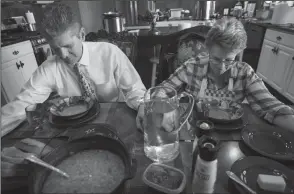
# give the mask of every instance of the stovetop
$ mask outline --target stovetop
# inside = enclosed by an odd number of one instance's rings
[[[17,33],[1,34],[1,47],[6,46],[20,42],[26,41],[27,40],[31,40],[32,44],[33,47],[42,44],[46,43],[46,42],[45,38],[40,35],[40,33],[36,32],[24,32],[20,33]]]

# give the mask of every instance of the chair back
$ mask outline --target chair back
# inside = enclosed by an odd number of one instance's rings
[[[166,78],[170,76],[174,71],[186,61],[191,58],[194,57],[198,56],[199,54],[207,52],[207,51],[204,45],[205,37],[204,33],[206,35],[209,29],[210,28],[206,28],[206,26],[202,27],[203,26],[199,26],[184,30],[186,32],[182,33],[184,32],[179,33],[177,37],[175,37],[176,41],[172,44],[165,46],[164,52],[163,54],[166,68],[165,68],[168,73],[169,74],[164,77]],[[205,32],[202,32],[204,28]]]
[[[113,33],[108,33],[107,31],[103,30],[99,30],[97,33],[91,32],[90,33],[86,35],[86,41],[93,42],[108,42],[113,44],[119,47],[126,55],[132,63],[134,66],[137,54],[137,36],[134,34],[130,34],[127,32],[126,31]]]

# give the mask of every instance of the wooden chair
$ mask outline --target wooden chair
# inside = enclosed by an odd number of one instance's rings
[[[159,81],[162,81],[166,79],[181,65],[191,57],[195,57],[202,52],[206,52],[206,48],[204,46],[205,37],[199,35],[196,30],[196,32],[190,31],[186,31],[185,35],[184,33],[179,35],[181,36],[175,37],[175,42],[168,45],[164,45],[162,48],[163,58],[162,64],[163,62],[162,68],[164,68],[159,71],[166,72],[161,75],[161,80]],[[195,28],[192,29],[195,30]]]
[[[157,70],[160,63],[161,46],[161,44],[158,44],[153,46],[153,56],[148,60],[152,63],[152,67],[151,82],[151,87],[155,87],[156,86],[157,78],[158,80],[157,74],[158,76]]]
[[[129,34],[129,33],[125,31],[117,33],[108,33],[107,31],[103,30],[99,30],[97,33],[91,32],[86,35],[86,41],[93,42],[108,42],[114,44],[120,48],[126,55],[132,63],[134,66],[137,54],[137,38],[136,34]]]

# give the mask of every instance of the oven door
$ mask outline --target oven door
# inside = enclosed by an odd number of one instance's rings
[[[43,62],[47,60],[47,58],[51,56],[52,54],[51,48],[50,48],[49,44],[45,44],[37,46],[36,46],[34,50],[35,50],[35,55],[37,62],[38,66],[40,66]]]

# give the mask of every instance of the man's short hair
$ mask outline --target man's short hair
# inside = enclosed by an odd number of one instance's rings
[[[43,17],[41,21],[41,31],[45,33],[51,37],[54,37],[64,32],[73,27],[80,29],[81,26],[77,17],[77,16],[68,5],[60,3],[53,3],[46,6],[43,12]]]

